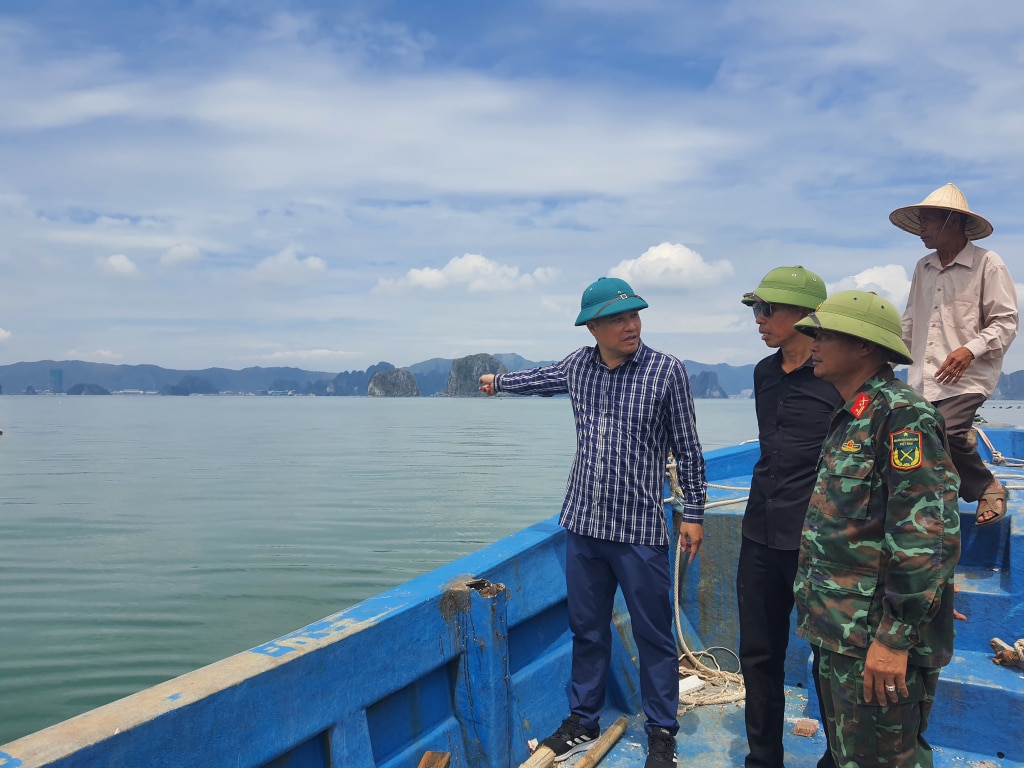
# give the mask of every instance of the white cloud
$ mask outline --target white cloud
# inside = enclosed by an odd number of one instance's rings
[[[109,274],[125,277],[133,277],[139,274],[138,266],[127,256],[123,254],[115,254],[105,257],[101,257],[96,260],[101,269]]]
[[[622,261],[608,272],[610,276],[624,279],[637,291],[641,290],[640,286],[650,287],[697,288],[715,284],[732,275],[733,267],[728,261],[706,262],[700,254],[682,244],[665,242],[650,248],[636,259]]]
[[[856,290],[873,292],[888,299],[897,307],[903,307],[909,294],[909,290],[911,282],[904,267],[900,265],[889,264],[881,266],[870,267],[852,276],[845,277],[837,282],[828,285],[828,294],[831,295],[836,292],[846,290]]]
[[[326,261],[316,256],[309,256],[302,259],[299,255],[301,249],[297,246],[291,245],[275,255],[265,259],[255,266],[252,271],[252,278],[259,282],[284,284],[289,283],[296,283],[306,281],[327,270]]]
[[[71,349],[66,352],[67,359],[74,359],[112,361],[122,360],[124,356],[123,354],[106,349],[85,350]]]
[[[167,266],[171,266],[198,261],[201,255],[201,251],[196,245],[188,243],[176,243],[163,252],[160,259],[161,264]]]
[[[396,292],[419,288],[430,290],[439,290],[454,286],[463,286],[471,292],[507,292],[532,288],[552,282],[561,274],[557,268],[541,267],[529,273],[521,274],[518,267],[498,263],[478,254],[466,254],[452,259],[442,268],[415,268],[408,271],[404,277],[396,279],[380,279],[375,289],[384,292]]]
[[[0,327],[0,342],[6,341],[8,339],[12,336],[11,332],[4,329]]]
[[[71,226],[66,225],[60,226],[53,225],[45,227],[46,239],[57,243],[104,249],[149,249],[166,248],[167,234],[156,232],[144,232],[131,225],[122,224],[116,228],[104,226],[102,220],[94,223]]]
[[[563,296],[550,296],[546,295],[541,297],[540,308],[548,315],[554,318],[563,318],[567,320],[571,319],[574,322],[580,309],[580,296],[571,297]]]
[[[855,8],[800,0],[780,12],[751,0],[696,5],[644,0],[624,10],[612,0],[560,0],[520,23],[488,5],[466,26],[423,16],[406,0],[380,8],[295,0],[287,12],[238,3],[161,4],[148,31],[105,24],[78,4],[30,5],[16,19],[0,10],[0,225],[0,263],[8,295],[0,321],[17,331],[2,347],[8,359],[38,359],[115,343],[129,361],[184,367],[261,364],[269,352],[286,356],[345,349],[344,368],[496,349],[552,360],[588,336],[572,326],[582,289],[602,273],[623,276],[652,303],[644,333],[664,332],[678,355],[707,362],[764,353],[739,299],[772,265],[802,263],[839,287],[875,288],[901,306],[907,280],[890,265],[912,265],[922,246],[887,222],[887,213],[952,180],[996,227],[991,247],[1009,255],[1024,250],[1016,193],[1023,183],[1024,17],[1016,0],[992,0],[985,13],[966,16],[946,7],[920,17],[919,9],[866,0]],[[145,276],[159,263],[161,280],[133,280],[131,292],[107,274]],[[267,285],[257,301],[237,287],[239,276]],[[1010,348],[1007,370],[1024,368],[1024,342]],[[39,323],[39,285],[46,285],[51,312]],[[971,119],[942,120],[952,101]]]
[[[263,360],[278,363],[289,361],[295,364],[301,363],[316,364],[338,362],[346,357],[347,353],[341,350],[321,348],[317,349],[297,350],[281,350],[261,356]]]

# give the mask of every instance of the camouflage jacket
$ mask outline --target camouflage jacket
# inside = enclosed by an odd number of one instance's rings
[[[835,413],[818,462],[818,475],[803,527],[798,571],[794,587],[798,612],[798,634],[813,643],[837,653],[863,658],[874,638],[890,647],[908,650],[910,664],[934,668],[948,663],[953,651],[953,571],[961,552],[957,494],[959,480],[948,454],[943,418],[926,400],[895,378],[888,365],[863,384],[858,394]]]

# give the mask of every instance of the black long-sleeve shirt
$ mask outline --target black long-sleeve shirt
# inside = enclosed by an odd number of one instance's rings
[[[816,378],[810,361],[787,374],[782,369],[783,354],[780,350],[758,362],[754,372],[754,389],[761,455],[753,470],[751,490],[742,525],[742,536],[774,549],[799,550],[802,527],[816,476],[817,462],[832,412],[842,405],[842,399],[832,384]]]

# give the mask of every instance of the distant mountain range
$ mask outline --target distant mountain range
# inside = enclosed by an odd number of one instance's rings
[[[153,365],[121,365],[73,360],[22,362],[0,366],[0,394],[20,394],[63,393],[71,394],[152,393],[167,395],[212,394],[286,394],[332,396],[366,396],[370,380],[375,373],[394,369],[392,363],[380,362],[364,370],[346,371],[338,373],[305,370],[292,367],[252,367],[239,370],[216,368],[193,370],[168,369]],[[686,360],[697,396],[717,397],[738,396],[751,388],[753,366],[708,365]],[[414,377],[421,397],[445,393],[454,359],[433,358],[405,367]],[[510,371],[522,370],[553,361],[531,361],[515,353],[500,353],[492,355]]]
[[[292,367],[252,367],[239,370],[212,368],[197,370],[167,369],[152,365],[120,365],[71,360],[23,362],[0,366],[0,394],[63,393],[76,394],[131,393],[155,393],[167,395],[210,394],[286,394],[332,396],[365,396],[370,380],[376,372],[395,369],[391,363],[380,362],[366,369],[336,373],[304,370]],[[696,397],[743,397],[751,391],[754,365],[705,364],[687,360],[686,364]],[[445,393],[454,359],[433,358],[405,367],[414,377],[421,397]],[[1024,370],[1001,376],[999,386],[992,399],[1024,400]],[[492,355],[510,371],[522,370],[553,361],[530,361],[515,353],[500,353]]]

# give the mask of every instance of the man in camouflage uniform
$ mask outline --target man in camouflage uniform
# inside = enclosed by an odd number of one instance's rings
[[[934,698],[940,668],[950,661],[953,648],[953,571],[959,557],[958,479],[948,453],[943,420],[937,409],[895,377],[890,362],[911,363],[910,354],[902,340],[900,317],[890,303],[871,293],[845,290],[828,299],[795,327],[815,338],[810,351],[816,375],[834,384],[846,403],[835,413],[819,459],[818,475],[805,520],[794,588],[798,613],[798,633],[820,649],[818,678],[833,755],[838,768],[868,766],[932,767],[932,751],[923,735]]]

